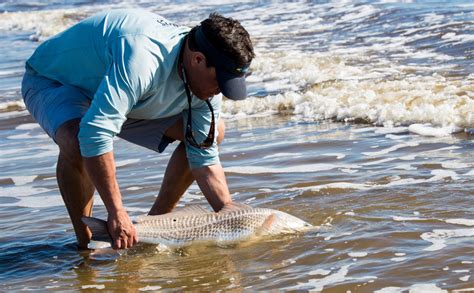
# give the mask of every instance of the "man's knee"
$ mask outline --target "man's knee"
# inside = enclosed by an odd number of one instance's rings
[[[60,149],[60,155],[65,159],[72,161],[81,161],[82,159],[80,152],[78,137],[77,137],[79,130],[79,125],[80,119],[73,119],[75,120],[68,121],[61,125],[56,132],[55,140],[58,145]]]
[[[223,120],[224,119],[219,119],[218,122],[218,132],[217,143],[220,145],[222,142],[224,138],[225,134],[225,124]]]

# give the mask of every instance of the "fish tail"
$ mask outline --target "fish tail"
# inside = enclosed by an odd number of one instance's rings
[[[86,225],[88,226],[92,233],[92,240],[102,241],[106,241],[112,243],[112,239],[109,233],[106,221],[92,217],[88,217],[84,216],[82,218],[82,222]]]

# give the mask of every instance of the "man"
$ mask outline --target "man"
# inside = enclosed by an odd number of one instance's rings
[[[35,119],[57,144],[60,149],[57,166],[57,177],[59,188],[75,230],[79,248],[86,248],[91,236],[90,231],[81,221],[81,217],[91,215],[93,192],[97,189],[108,211],[108,227],[116,249],[130,248],[138,241],[136,232],[124,207],[115,173],[112,139],[116,135],[133,143],[161,152],[174,140],[180,141],[168,164],[159,194],[149,214],[160,214],[170,212],[192,182],[196,180],[205,197],[216,212],[232,202],[223,170],[219,161],[216,142],[223,139],[224,125],[219,118],[221,96],[216,96],[219,92],[231,99],[238,100],[246,98],[245,74],[254,56],[252,45],[248,34],[238,21],[213,14],[191,30],[172,23],[158,15],[141,10],[126,9],[100,13],[82,21],[40,45],[26,63],[26,71],[22,84],[22,92],[27,108]]]

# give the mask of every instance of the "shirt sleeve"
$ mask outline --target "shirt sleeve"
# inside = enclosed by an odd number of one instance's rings
[[[217,141],[218,131],[218,121],[220,114],[220,110],[222,98],[220,95],[212,98],[210,101],[214,111],[215,119],[215,133],[213,145],[207,149],[200,149],[189,144],[189,143],[185,138],[186,154],[188,159],[189,165],[191,169],[196,169],[201,167],[220,164],[218,153]],[[192,104],[192,124],[194,137],[199,144],[206,139],[209,132],[212,116],[212,115],[207,105],[203,100],[197,105]],[[185,137],[187,118],[187,109],[183,113],[184,137]]]
[[[146,48],[146,37],[140,36],[133,36],[131,37],[118,37],[109,47],[110,53],[112,61],[108,68],[105,76],[99,86],[92,100],[90,107],[82,119],[80,125],[80,129],[78,137],[82,156],[87,157],[97,156],[113,150],[113,139],[116,134],[120,132],[122,126],[126,119],[126,116],[144,93],[148,90],[152,83],[154,73],[158,67],[158,62],[159,58],[153,56]]]

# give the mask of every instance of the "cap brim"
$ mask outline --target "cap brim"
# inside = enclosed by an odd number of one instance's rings
[[[237,76],[224,70],[217,71],[217,79],[220,90],[223,95],[228,98],[234,100],[244,100],[247,96],[247,91],[245,77],[243,76]]]

